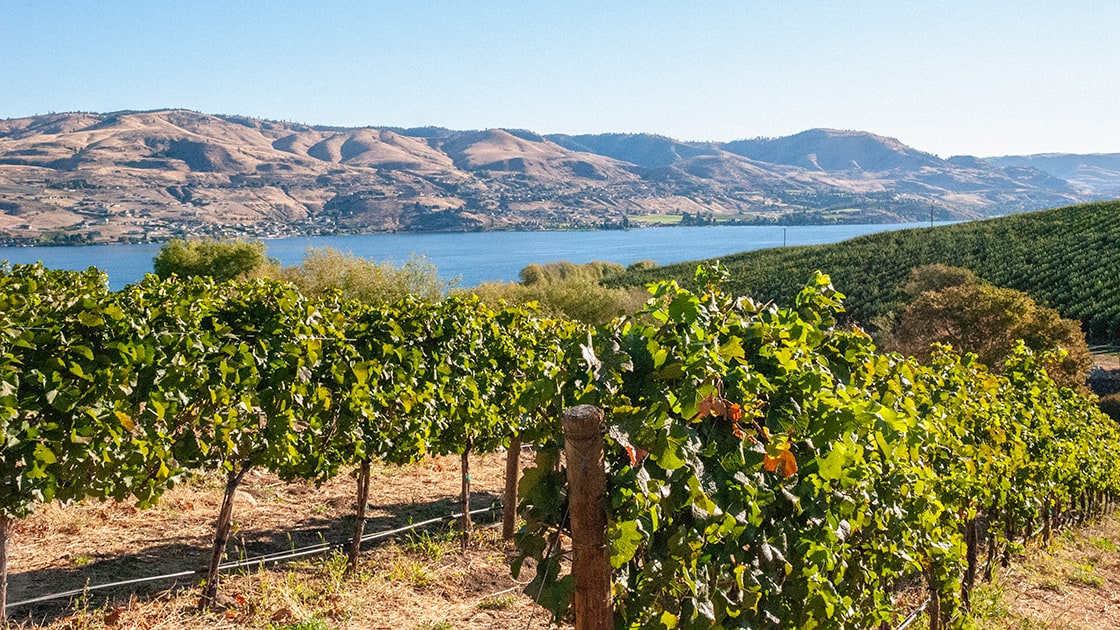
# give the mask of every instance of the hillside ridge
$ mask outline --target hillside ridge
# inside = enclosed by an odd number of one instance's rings
[[[731,275],[726,290],[762,300],[790,300],[816,269],[829,274],[835,287],[846,295],[847,317],[853,322],[873,329],[882,317],[903,306],[907,299],[903,287],[912,268],[937,263],[971,269],[981,278],[996,285],[1027,292],[1042,304],[1054,308],[1064,317],[1079,320],[1090,343],[1120,344],[1120,272],[1120,201],[1086,204],[965,223],[870,234],[840,243],[749,251],[720,259]],[[606,280],[612,286],[641,285],[654,281],[674,279],[684,286],[693,286],[697,260],[654,269],[630,271]]]
[[[654,134],[543,135],[524,129],[453,130],[437,127],[338,127],[164,109],[104,113],[76,112],[0,120],[0,238],[9,243],[143,241],[196,236],[270,236],[387,231],[453,231],[632,227],[655,215],[703,217],[708,222],[754,223],[903,222],[929,219],[973,219],[1096,199],[1120,191],[1120,166],[1088,164],[1059,171],[1012,160],[942,159],[884,136],[858,131],[815,129],[785,137],[721,142],[689,142]]]

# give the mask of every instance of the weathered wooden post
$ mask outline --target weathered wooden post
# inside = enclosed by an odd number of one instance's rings
[[[989,522],[987,536],[987,560],[984,575],[984,582],[991,583],[996,558],[997,540],[995,532],[991,529],[992,526]],[[989,511],[989,519],[994,518]]]
[[[349,553],[346,575],[355,575],[358,570],[361,546],[367,514],[371,474],[371,459],[368,455],[362,460],[358,476],[356,489],[357,501],[356,518]]]
[[[1053,515],[1052,499],[1048,499],[1043,506],[1043,531],[1042,529],[1043,544],[1047,546],[1050,544],[1053,524]]]
[[[937,568],[931,559],[931,564],[925,570],[929,592],[929,603],[926,610],[929,623],[929,630],[941,630],[943,626],[942,609],[940,595],[940,584],[936,572]]]
[[[514,436],[511,440],[506,461],[504,502],[503,509],[503,540],[509,540],[513,539],[517,516],[518,485],[520,472],[520,460],[521,442],[519,436]]]
[[[562,420],[565,437],[565,450],[569,491],[570,520],[573,543],[574,606],[576,630],[613,630],[612,576],[606,541],[606,485],[602,433],[603,411],[591,405],[580,405],[563,411]]]
[[[461,520],[461,547],[463,551],[467,550],[470,539],[472,527],[473,527],[470,512],[470,504],[471,484],[469,456],[472,444],[468,437],[466,447],[461,455],[461,469],[462,473],[461,478],[462,483],[461,488],[461,509],[462,513]]]
[[[966,568],[964,577],[962,581],[962,603],[966,611],[971,611],[971,597],[975,584],[978,565],[979,535],[978,517],[974,516],[967,522],[965,535],[966,543]]]
[[[6,616],[7,576],[7,543],[11,528],[11,519],[0,512],[0,625],[5,625]]]

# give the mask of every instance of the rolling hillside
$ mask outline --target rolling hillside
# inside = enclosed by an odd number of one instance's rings
[[[946,226],[880,233],[830,245],[782,248],[748,252],[721,259],[732,275],[727,289],[762,300],[788,300],[818,268],[830,275],[836,288],[848,296],[846,303],[851,319],[867,326],[875,316],[894,310],[905,302],[901,288],[911,267],[938,262],[968,268],[995,285],[1023,290],[1067,317],[1080,320],[1090,343],[1120,343],[1120,202],[1103,202]],[[640,284],[671,278],[690,286],[697,262],[690,262],[648,270],[630,272],[607,281],[614,286]]]
[[[926,219],[933,211],[939,219],[972,219],[1100,199],[1089,176],[1078,170],[1077,185],[1026,164],[1001,165],[970,157],[945,160],[886,137],[864,132],[815,129],[788,137],[724,142],[686,142],[651,134],[543,135],[515,128],[460,131],[438,128],[330,127],[174,110],[144,112],[66,113],[0,121],[0,241],[8,243],[145,241],[194,236],[267,236],[384,231],[465,231],[515,229],[614,228],[667,221],[660,215],[701,216],[707,221],[729,223],[905,222]]]
[[[1115,196],[1120,195],[1120,153],[1079,155],[1073,154],[1044,154],[1025,156],[1011,156],[987,158],[988,163],[1004,167],[1023,167],[1041,171],[1051,176],[1065,180],[1076,189]]]

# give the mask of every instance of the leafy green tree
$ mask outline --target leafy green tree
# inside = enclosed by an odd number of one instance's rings
[[[414,255],[399,267],[391,262],[381,263],[329,248],[308,250],[299,266],[286,267],[272,264],[259,268],[255,275],[293,283],[306,295],[321,295],[334,290],[340,291],[344,297],[369,304],[384,305],[392,304],[409,295],[415,295],[427,300],[440,300],[454,284],[441,278],[435,265],[424,257]]]
[[[517,306],[536,302],[545,317],[562,317],[590,324],[604,323],[615,317],[632,313],[641,308],[649,294],[639,287],[609,288],[599,283],[602,278],[624,271],[622,266],[615,263],[596,261],[582,265],[563,261],[544,264],[531,264],[520,270],[520,283],[485,283],[462,292],[475,294],[486,304],[497,307],[503,302]]]
[[[209,277],[220,282],[248,276],[255,270],[269,262],[264,243],[257,241],[216,241],[210,240],[188,241],[180,239],[173,239],[159,251],[153,262],[155,275],[165,279],[173,275],[184,277]]]
[[[1055,310],[1038,305],[1028,294],[1016,290],[997,287],[980,281],[967,270],[938,265],[914,268],[907,289],[918,296],[894,318],[891,333],[884,346],[926,361],[931,355],[931,347],[936,344],[949,345],[959,352],[976,354],[981,363],[999,372],[1017,340],[1023,340],[1029,348],[1039,353],[1054,349],[1065,350],[1065,357],[1052,357],[1046,365],[1056,383],[1070,387],[1083,387],[1092,358],[1078,321],[1062,319]]]
[[[470,454],[480,452],[489,452],[509,440],[516,418],[505,412],[504,403],[514,406],[518,394],[505,394],[503,387],[511,371],[502,371],[499,365],[499,356],[507,350],[508,340],[503,334],[496,320],[496,314],[474,297],[453,296],[443,302],[433,314],[429,327],[429,334],[423,341],[426,360],[432,367],[432,375],[435,380],[437,415],[432,431],[431,444],[434,454],[460,454],[462,478],[461,494],[463,541],[465,546],[471,525],[470,514]]]
[[[621,264],[605,261],[594,261],[582,264],[573,263],[568,261],[560,261],[541,264],[534,263],[526,266],[519,273],[519,278],[522,284],[528,286],[551,283],[579,278],[588,279],[597,281],[607,276],[621,273],[626,270]]]
[[[162,412],[174,436],[174,454],[184,468],[222,472],[227,479],[200,605],[206,608],[214,599],[218,583],[218,570],[230,537],[234,496],[245,475],[255,467],[267,468],[286,480],[319,477],[323,463],[319,449],[301,448],[322,438],[330,426],[322,412],[330,408],[331,391],[316,377],[331,358],[324,351],[325,344],[338,338],[330,308],[302,296],[291,285],[261,280],[216,284],[207,281],[187,283],[191,316],[197,318],[191,328],[181,332],[187,343],[175,346],[183,351],[179,364],[190,366],[193,376],[164,381],[165,395],[175,403],[175,410]],[[209,284],[208,290],[194,291]]]
[[[370,492],[371,464],[374,458],[393,464],[406,464],[416,461],[427,452],[431,438],[432,413],[431,404],[434,397],[435,381],[431,376],[435,368],[427,363],[420,347],[436,306],[412,295],[393,305],[370,305],[351,301],[337,310],[345,312],[342,330],[345,340],[324,364],[330,371],[323,384],[334,392],[333,401],[326,414],[330,419],[329,442],[308,445],[309,450],[323,452],[326,465],[320,469],[331,475],[340,464],[355,464],[357,510],[350,550],[348,572],[353,573],[357,568]]]

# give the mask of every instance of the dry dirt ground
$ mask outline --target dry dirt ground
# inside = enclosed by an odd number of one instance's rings
[[[414,630],[548,627],[549,615],[521,592],[524,586],[509,575],[510,546],[500,539],[500,532],[483,517],[467,551],[462,551],[451,526],[437,526],[365,545],[360,574],[344,578],[345,556],[334,554],[239,571],[222,577],[218,604],[207,612],[197,612],[198,578],[194,576],[91,592],[66,599],[11,608],[8,612],[13,628],[88,629],[111,628],[273,628],[279,630],[375,629]],[[9,604],[87,586],[198,569],[205,565],[222,489],[218,479],[200,479],[175,487],[154,508],[139,511],[127,504],[93,502],[67,506],[49,505],[17,525],[9,547]],[[230,557],[252,557],[321,543],[347,541],[356,503],[353,477],[342,475],[321,487],[284,483],[269,474],[248,474],[235,507]],[[457,512],[460,481],[458,456],[430,459],[411,467],[374,467],[367,534]],[[503,485],[505,455],[472,458],[472,507],[485,507],[499,500]],[[521,581],[532,577],[527,569]]]
[[[1120,515],[1114,514],[1098,522],[1089,524],[1078,530],[1063,533],[1047,548],[1031,548],[1008,569],[998,572],[994,584],[983,587],[978,594],[977,613],[982,619],[981,628],[1020,629],[1051,628],[1069,630],[1113,630],[1120,627]]]
[[[483,517],[467,551],[461,551],[452,527],[438,526],[365,545],[360,575],[344,578],[345,556],[333,554],[233,572],[223,577],[218,604],[206,612],[197,612],[197,576],[97,591],[55,601],[15,607],[9,611],[13,628],[62,630],[215,628],[287,630],[374,629],[413,630],[548,629],[549,615],[521,591],[533,572],[528,568],[519,583],[509,575],[510,548]],[[92,585],[198,569],[205,564],[222,487],[218,479],[196,479],[172,489],[155,508],[139,511],[127,504],[92,502],[69,506],[48,505],[17,525],[10,546],[10,603]],[[1113,516],[1057,538],[1047,549],[1034,546],[976,594],[977,625],[984,629],[1032,629],[1099,630],[1120,628],[1120,516]],[[347,541],[355,505],[353,477],[342,475],[321,487],[284,483],[269,474],[249,474],[235,507],[231,557],[249,557],[327,542]],[[456,512],[460,479],[458,457],[444,457],[403,468],[374,467],[367,534]],[[472,458],[473,506],[483,508],[499,500],[503,485],[504,454]]]

